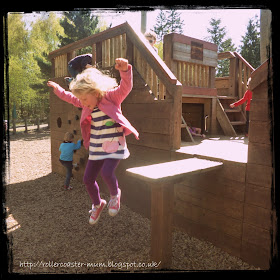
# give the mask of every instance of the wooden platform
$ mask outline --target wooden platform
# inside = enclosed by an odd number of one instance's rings
[[[186,159],[132,168],[126,170],[129,175],[143,180],[148,182],[151,193],[151,252],[150,256],[152,261],[158,262],[161,269],[169,269],[172,263],[172,240],[173,218],[174,196],[174,184],[182,180],[188,176],[205,172],[213,171],[222,167],[223,163],[209,160],[194,158]]]
[[[169,162],[162,163],[145,166],[127,169],[127,172],[131,173],[131,175],[135,176],[147,181],[154,182],[161,180],[168,181],[172,180],[173,181],[183,178],[186,174],[191,175],[207,171],[212,171],[223,164],[220,162],[213,161],[195,158],[186,159]]]
[[[248,139],[243,136],[230,137],[228,136],[215,136],[203,139],[195,137],[195,143],[186,142],[182,142],[180,149],[176,150],[176,152],[181,153],[187,154],[195,156],[204,156],[208,158],[215,159],[220,159],[225,160],[242,163],[247,163],[248,153]]]

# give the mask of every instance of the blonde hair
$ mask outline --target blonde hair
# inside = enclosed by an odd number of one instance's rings
[[[144,35],[146,37],[150,37],[154,38],[155,42],[157,37],[157,36],[155,32],[151,30],[150,31],[146,31]]]
[[[70,133],[71,132],[66,132],[64,136],[64,141],[67,142],[72,142],[72,141],[74,138],[74,134]]]
[[[116,79],[112,78],[109,76],[104,74],[100,71],[95,68],[87,68],[81,73],[77,75],[75,79],[71,82],[69,87],[71,91],[75,96],[79,97],[80,95],[88,93],[95,94],[100,101],[101,99],[107,91],[117,86],[118,86]]]

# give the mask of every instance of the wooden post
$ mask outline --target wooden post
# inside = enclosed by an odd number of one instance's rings
[[[174,183],[157,183],[153,184],[152,183],[151,190],[151,261],[160,262],[159,268],[163,269],[170,268],[172,261],[172,238],[173,216],[174,190]]]
[[[237,92],[237,70],[238,70],[237,66],[238,66],[237,62],[237,58],[235,56],[234,58],[230,58],[230,62],[229,81],[229,96],[230,96],[234,97],[238,95]]]

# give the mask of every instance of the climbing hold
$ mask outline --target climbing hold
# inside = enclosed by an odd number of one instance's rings
[[[68,124],[71,124],[71,120],[68,120]]]
[[[73,134],[76,135],[77,135],[77,131],[75,130],[73,130]]]
[[[57,126],[60,128],[62,125],[62,121],[60,117],[57,119]]]
[[[79,116],[77,115],[75,115],[75,120],[79,120]]]

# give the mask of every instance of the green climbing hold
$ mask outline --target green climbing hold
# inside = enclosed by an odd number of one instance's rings
[[[114,122],[112,121],[108,121],[104,124],[109,127],[109,126],[113,126],[114,124]]]

